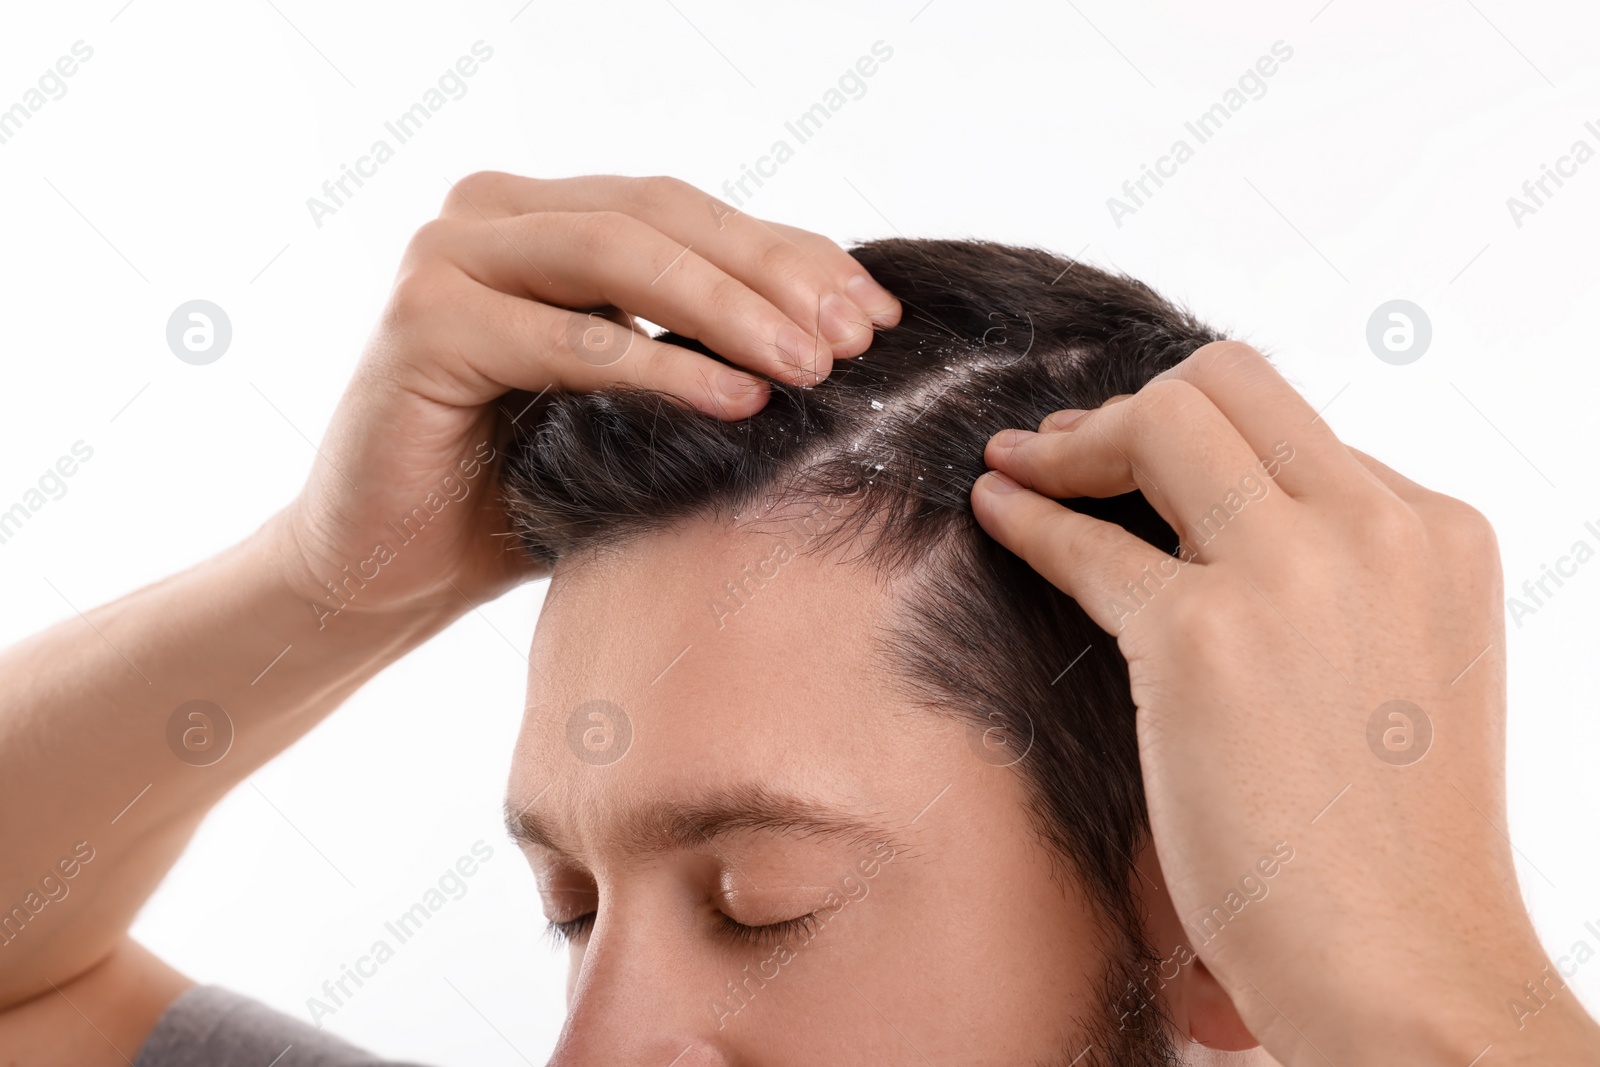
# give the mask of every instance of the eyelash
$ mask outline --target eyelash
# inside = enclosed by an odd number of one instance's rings
[[[775,923],[756,926],[742,924],[723,914],[719,914],[718,926],[721,933],[737,944],[750,947],[774,947],[791,935],[812,936],[816,927],[817,913],[810,913],[805,915]],[[558,946],[568,945],[586,936],[596,920],[596,912],[591,912],[570,920],[548,922],[547,932]]]
[[[560,921],[548,920],[547,935],[559,946],[565,946],[587,935],[594,923],[597,913],[591,912],[570,920]]]
[[[809,938],[816,928],[817,913],[809,913],[795,918],[765,925],[753,926],[739,923],[724,914],[719,917],[718,925],[725,936],[742,946],[770,948],[775,947],[790,935],[802,935]]]

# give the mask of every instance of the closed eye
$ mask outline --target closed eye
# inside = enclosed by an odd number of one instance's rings
[[[790,936],[809,941],[819,928],[818,915],[814,912],[772,924],[750,925],[739,922],[722,913],[718,914],[717,926],[720,934],[739,945],[757,947],[774,947]],[[590,912],[568,920],[547,922],[547,934],[558,946],[571,944],[583,940],[591,931],[597,917],[597,912]]]
[[[547,934],[557,946],[569,945],[587,937],[597,917],[597,913],[592,911],[569,920],[558,921],[550,920],[547,925]]]
[[[818,914],[814,912],[794,918],[764,925],[746,925],[720,913],[718,925],[723,935],[740,945],[756,947],[774,947],[790,936],[808,942],[819,928]]]

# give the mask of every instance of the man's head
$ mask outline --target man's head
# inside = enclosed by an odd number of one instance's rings
[[[528,709],[507,806],[539,876],[547,915],[571,935],[573,962],[564,1053],[573,1062],[751,1063],[898,1062],[1137,1064],[1176,1063],[1172,1029],[1230,1048],[1248,1042],[1222,996],[1187,952],[1149,851],[1128,672],[1115,644],[1071,601],[980,531],[967,500],[992,433],[1133,391],[1217,335],[1140,285],[1039,251],[974,242],[885,240],[853,253],[905,306],[903,322],[812,390],[777,385],[759,415],[733,424],[689,411],[654,393],[621,390],[547,398],[508,462],[509,505],[525,548],[556,567],[532,650]],[[1139,496],[1074,503],[1175,552],[1176,537]]]

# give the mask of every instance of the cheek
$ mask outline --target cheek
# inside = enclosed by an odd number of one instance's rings
[[[927,893],[921,906],[929,917],[919,925],[923,950],[913,962],[925,982],[936,982],[951,1023],[976,1018],[986,1020],[985,1043],[1005,1039],[1011,1058],[1021,1061],[1051,1060],[1055,1041],[1071,1020],[1087,1017],[1099,1009],[1103,932],[1091,905],[1077,891],[1061,887],[1049,857],[1020,824],[1003,832],[990,831],[961,843],[936,888]]]

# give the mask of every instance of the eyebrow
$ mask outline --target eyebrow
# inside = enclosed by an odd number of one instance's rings
[[[839,840],[867,851],[886,844],[898,852],[904,850],[883,824],[800,796],[777,792],[757,783],[710,791],[691,800],[676,802],[660,796],[652,803],[630,808],[605,828],[607,843],[630,855],[645,856],[696,848],[736,832],[757,832],[797,838],[818,837]],[[575,854],[554,822],[530,805],[519,811],[507,803],[504,820],[510,837],[520,845],[536,846],[569,858]]]

